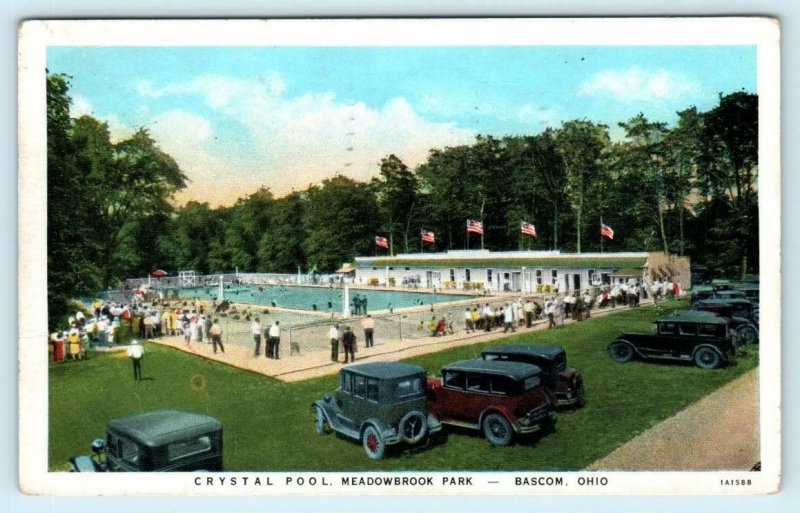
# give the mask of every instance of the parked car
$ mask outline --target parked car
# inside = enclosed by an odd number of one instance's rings
[[[749,344],[758,342],[759,333],[756,314],[755,323],[753,319],[753,312],[757,311],[749,300],[739,299],[733,299],[728,301],[714,300],[705,300],[699,301],[692,306],[694,310],[711,312],[729,321],[729,328],[735,331],[740,343]]]
[[[96,439],[91,446],[92,456],[83,455],[70,458],[73,472],[152,472],[175,471],[223,471],[223,427],[221,422],[215,418],[204,414],[174,410],[159,410],[113,419],[107,422],[105,439]]]
[[[441,430],[441,424],[429,414],[426,405],[426,373],[422,367],[400,362],[375,362],[349,366],[340,370],[340,387],[331,395],[325,395],[323,399],[313,402],[316,418],[316,432],[321,435],[331,430],[361,442],[367,455],[373,459],[382,459],[386,446],[403,442],[414,444],[421,442],[428,436]]]
[[[732,289],[713,289],[709,290],[697,291],[692,295],[691,302],[693,305],[699,301],[704,300],[719,300],[726,301],[734,299],[748,299],[745,293],[741,291]]]
[[[619,363],[627,362],[638,356],[642,358],[655,358],[692,361],[699,367],[706,369],[716,368],[725,363],[734,363],[735,359],[736,345],[734,335],[729,331],[727,321],[710,312],[689,310],[658,318],[655,329],[652,333],[622,333],[608,347],[609,356]]]
[[[585,400],[583,375],[577,369],[567,366],[566,350],[561,346],[553,344],[507,344],[488,347],[481,352],[481,357],[485,360],[514,361],[532,364],[540,368],[543,372],[542,383],[555,398],[555,406],[582,406]]]
[[[442,368],[441,378],[428,377],[428,410],[439,422],[482,431],[487,440],[494,445],[503,446],[510,444],[515,434],[526,434],[549,428],[555,422],[552,416],[553,402],[542,382],[543,373],[539,367],[527,363],[497,360],[472,359],[452,363]]]

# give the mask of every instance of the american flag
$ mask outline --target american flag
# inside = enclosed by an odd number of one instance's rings
[[[601,224],[601,228],[600,232],[601,236],[603,236],[613,240],[614,236],[614,231],[608,226],[602,223]]]
[[[482,222],[473,220],[467,220],[466,229],[467,232],[472,232],[478,234],[483,235],[484,231],[483,230],[483,226]]]
[[[388,241],[387,238],[379,236],[375,236],[375,245],[381,247],[388,249],[389,247]]]
[[[521,223],[521,234],[535,237],[537,236],[536,232],[535,227],[533,224],[523,221]]]
[[[422,229],[421,232],[421,238],[422,242],[436,243],[435,242],[435,236],[433,231]]]

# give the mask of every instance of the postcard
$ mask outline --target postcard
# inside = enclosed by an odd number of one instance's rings
[[[781,472],[780,146],[779,21],[765,17],[701,18],[448,19],[30,20],[19,25],[19,476],[23,493],[50,495],[498,495],[763,494],[779,492]]]

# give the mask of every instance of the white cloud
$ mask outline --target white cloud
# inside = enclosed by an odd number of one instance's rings
[[[640,68],[631,68],[622,71],[612,70],[601,71],[593,75],[579,87],[578,95],[585,96],[611,97],[617,100],[625,102],[639,101],[652,102],[678,99],[698,91],[699,85],[685,76],[662,69],[656,70],[647,70]]]
[[[93,109],[91,104],[89,100],[83,96],[78,94],[72,95],[72,101],[70,105],[70,116],[77,119],[78,118],[85,115],[93,115]]]
[[[361,180],[367,180],[377,174],[380,159],[392,152],[411,167],[423,162],[431,148],[474,142],[474,132],[457,127],[454,123],[429,122],[421,117],[404,97],[393,98],[377,109],[362,102],[344,103],[330,93],[308,93],[293,97],[286,95],[286,87],[280,76],[272,74],[255,79],[234,79],[213,75],[205,75],[191,81],[156,88],[145,82],[138,84],[137,91],[148,98],[178,95],[200,96],[212,111],[243,126],[247,141],[234,140],[237,136],[214,128],[214,115],[204,117],[184,111],[174,110],[157,116],[150,127],[153,135],[163,149],[172,155],[192,181],[188,190],[181,194],[182,199],[194,198],[212,203],[231,203],[238,196],[252,192],[259,186],[266,186],[279,195],[294,190],[299,190],[339,173]]]

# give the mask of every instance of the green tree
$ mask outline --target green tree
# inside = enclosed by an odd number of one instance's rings
[[[394,237],[396,233],[402,236],[403,246],[403,251],[408,253],[413,221],[419,208],[417,204],[419,189],[418,179],[414,174],[399,158],[392,154],[382,159],[380,165],[380,175],[372,180],[371,185],[377,197],[383,223],[381,227],[388,234],[390,255],[394,255]]]
[[[591,191],[600,170],[602,157],[608,148],[609,140],[606,125],[596,124],[587,120],[571,120],[563,123],[556,136],[559,151],[563,159],[567,177],[567,195],[575,214],[576,252],[581,253],[581,241],[584,228],[584,214]]]
[[[343,263],[351,261],[358,254],[370,254],[374,246],[374,234],[380,223],[379,210],[374,191],[368,185],[337,174],[332,178],[324,180],[321,185],[310,188],[307,192],[308,201],[305,218],[306,229],[308,234],[305,243],[308,265],[320,270],[332,271]]]
[[[305,223],[306,202],[303,198],[304,194],[295,192],[287,196],[275,200],[272,209],[271,222],[259,241],[259,247],[257,253],[259,270],[271,272],[294,272],[298,266],[307,267],[307,259],[305,253],[304,246],[307,236],[307,231]]]
[[[753,94],[739,92],[720,97],[718,106],[704,114],[701,147],[697,161],[698,186],[710,201],[721,201],[729,212],[711,230],[716,242],[715,248],[726,257],[720,263],[720,270],[730,274],[736,269],[742,274],[758,270],[758,202],[757,187],[758,165],[758,97]]]
[[[47,111],[47,236],[48,321],[51,330],[62,326],[69,309],[69,300],[77,296],[94,294],[100,287],[102,271],[98,265],[99,241],[101,234],[96,230],[93,217],[95,195],[92,190],[94,183],[86,182],[75,158],[75,145],[71,138],[72,123],[69,114],[70,99],[68,95],[69,84],[67,76],[56,74],[49,74],[46,81]]]

